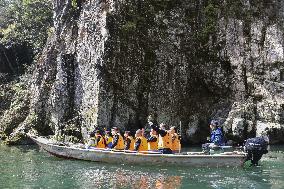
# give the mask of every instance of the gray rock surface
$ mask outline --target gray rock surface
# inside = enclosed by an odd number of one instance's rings
[[[264,0],[255,5],[253,1],[226,1],[213,4],[208,1],[170,1],[164,2],[149,0],[139,2],[106,0],[102,1],[77,1],[76,6],[69,0],[54,0],[54,10],[55,32],[48,42],[32,78],[30,115],[36,115],[37,120],[34,127],[43,134],[51,133],[71,135],[80,134],[82,128],[90,132],[94,127],[107,128],[116,126],[124,130],[134,130],[145,125],[149,114],[155,115],[158,122],[179,126],[180,120],[182,125],[182,136],[185,141],[193,143],[204,142],[209,134],[208,122],[212,119],[219,120],[228,139],[233,139],[237,141],[266,132],[272,143],[283,142],[284,106],[283,19],[284,5],[282,1],[274,1],[267,7]]]

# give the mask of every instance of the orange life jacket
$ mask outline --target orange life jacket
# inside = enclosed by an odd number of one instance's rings
[[[97,148],[105,148],[106,146],[104,137],[101,135],[96,135],[96,137],[100,137],[100,139],[96,145]]]
[[[179,151],[181,148],[181,144],[179,139],[179,135],[178,137],[177,133],[174,133],[172,139],[172,146],[171,150],[174,151]]]
[[[161,135],[159,135],[158,149],[163,149],[167,148],[171,149],[172,147],[172,138],[170,133],[169,132],[168,130],[167,133],[164,137],[161,137]]]
[[[114,147],[114,149],[119,150],[123,150],[124,148],[124,142],[123,138],[120,133],[115,134],[118,135],[119,138],[118,139],[117,145]],[[114,141],[111,142],[114,143]]]
[[[131,136],[126,137],[131,141],[130,144],[129,149],[127,150],[132,150],[133,152],[135,145],[135,141],[133,137]]]
[[[139,139],[141,140],[141,142],[138,149],[138,152],[143,151],[147,151],[148,149],[147,139],[143,136],[141,136],[137,138],[136,141]]]
[[[157,140],[154,142],[148,142],[148,150],[158,150],[158,139],[157,136],[155,135],[153,135],[151,136],[157,138]]]

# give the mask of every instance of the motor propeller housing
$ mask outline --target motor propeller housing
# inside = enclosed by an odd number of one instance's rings
[[[268,143],[266,141],[263,137],[256,137],[254,138],[250,138],[246,140],[244,147],[244,150],[247,154],[248,152],[247,161],[251,160],[252,165],[258,165],[259,160],[262,158],[263,154],[269,153],[268,152],[267,147]]]

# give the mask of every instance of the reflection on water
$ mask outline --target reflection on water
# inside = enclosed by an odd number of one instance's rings
[[[122,167],[110,167],[106,170],[104,166],[99,169],[93,170],[89,170],[83,173],[81,178],[77,178],[80,183],[85,186],[91,187],[102,188],[127,188],[142,189],[146,188],[167,189],[180,188],[181,184],[182,176],[170,176],[162,173],[156,172],[151,172],[135,170],[135,168],[129,169]]]
[[[270,152],[262,159],[261,166],[255,167],[251,167],[247,165],[243,168],[201,168],[181,167],[135,166],[96,163],[92,162],[73,160],[65,160],[51,156],[45,152],[41,151],[35,146],[29,147],[12,147],[0,146],[0,188],[128,188],[141,189],[152,188],[161,189],[184,188],[273,188],[277,189],[284,188],[284,146],[272,147]]]
[[[176,188],[180,188],[181,184],[181,176],[172,176],[168,177],[164,179],[158,179],[156,182],[156,188],[159,189],[167,189]]]
[[[167,189],[180,188],[181,184],[181,176],[176,176],[156,175],[147,175],[147,173],[141,173],[137,175],[137,174],[138,173],[129,171],[128,174],[121,170],[118,170],[116,174],[117,174],[114,181],[112,185],[115,188],[132,188],[137,189],[146,188]]]

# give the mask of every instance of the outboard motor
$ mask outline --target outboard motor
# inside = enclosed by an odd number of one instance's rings
[[[268,153],[267,147],[267,143],[263,137],[254,137],[256,138],[251,138],[247,139],[245,143],[244,150],[247,154],[248,152],[247,161],[250,160],[251,160],[252,165],[258,165],[258,161],[261,159],[262,155]]]

